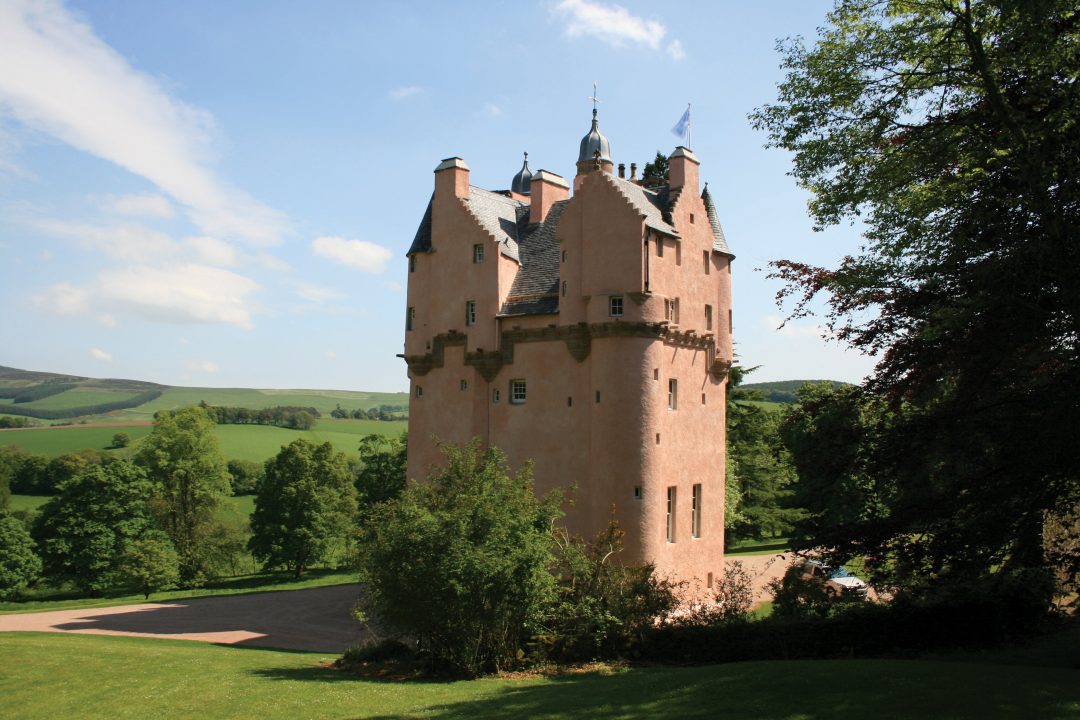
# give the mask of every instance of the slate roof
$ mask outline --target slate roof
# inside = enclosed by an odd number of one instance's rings
[[[432,209],[433,195],[432,195],[411,245],[406,254],[408,257],[419,252],[427,252],[431,250],[431,237]]]
[[[502,254],[519,262],[519,239],[528,223],[529,205],[502,194],[470,186],[470,193],[465,206],[488,233],[495,237]],[[430,200],[407,255],[431,250],[432,201]]]
[[[608,173],[602,173],[603,177],[614,183],[616,187],[630,202],[633,207],[644,217],[644,221],[647,227],[670,236],[679,237],[679,233],[670,223],[670,213],[665,220],[665,212],[667,204],[666,191],[664,199],[656,190],[647,189],[627,180]]]
[[[701,197],[705,206],[710,225],[712,229],[714,238],[713,251],[728,255],[732,258],[735,258],[728,245],[722,228],[720,224],[714,204],[706,184],[702,192]]]
[[[556,236],[557,227],[569,199],[553,203],[543,223],[528,225],[519,242],[520,267],[499,316],[557,313],[559,308],[560,251]]]

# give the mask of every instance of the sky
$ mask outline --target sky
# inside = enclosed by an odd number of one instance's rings
[[[507,189],[527,150],[530,164],[572,179],[579,141],[590,129],[593,83],[598,84],[600,130],[610,139],[614,162],[643,164],[682,143],[670,130],[692,104],[692,141],[733,253],[735,349],[743,365],[760,366],[750,381],[823,378],[856,382],[872,370],[873,360],[828,340],[814,318],[788,322],[773,300],[780,284],[766,277],[768,262],[782,258],[827,265],[857,251],[861,237],[852,226],[814,232],[806,211],[807,195],[790,176],[791,157],[749,126],[748,112],[775,99],[782,73],[775,41],[798,34],[812,40],[831,3],[818,0],[747,2],[532,0],[456,2],[183,2],[1,0],[0,22],[0,365],[97,377],[122,377],[188,386],[408,390],[403,351],[407,251],[433,188],[433,170],[442,158],[461,156],[469,165],[474,186]]]

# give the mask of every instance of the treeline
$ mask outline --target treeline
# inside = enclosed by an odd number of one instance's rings
[[[407,406],[381,404],[377,408],[348,410],[344,409],[338,404],[335,409],[331,411],[331,417],[342,419],[363,419],[385,421],[407,420]]]
[[[73,383],[43,383],[38,385],[26,387],[18,387],[0,388],[0,397],[13,399],[14,403],[18,404],[31,402],[62,393],[77,386]]]
[[[136,407],[156,399],[162,395],[162,390],[151,390],[126,399],[86,406],[50,409],[40,408],[29,408],[18,405],[0,404],[0,414],[19,415],[49,420],[70,418],[88,415],[96,415]]]
[[[216,424],[249,424],[266,425],[299,430],[307,430],[313,427],[316,420],[322,415],[315,407],[285,406],[277,406],[269,408],[257,409],[208,405],[204,401],[199,404]]]
[[[31,427],[34,425],[26,418],[22,417],[0,416],[0,429],[22,428]]]

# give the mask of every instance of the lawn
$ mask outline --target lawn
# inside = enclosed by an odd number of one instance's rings
[[[811,720],[840,717],[905,718],[1076,718],[1080,712],[1080,685],[1075,669],[934,661],[867,660],[764,662],[681,668],[657,667],[589,672],[554,678],[497,679],[451,682],[393,682],[353,678],[323,667],[331,655],[232,648],[192,642],[84,635],[9,633],[0,635],[0,652],[4,659],[0,688],[5,716],[23,718],[275,718],[590,718],[598,720],[661,718],[780,718]]]
[[[358,440],[361,436],[372,433],[398,435],[407,428],[405,421],[386,422],[369,420],[342,420],[322,417],[311,431],[300,431],[261,425],[220,425],[214,428],[226,459],[243,459],[261,462],[275,455],[281,447],[301,437],[317,443],[330,442],[339,450],[351,455],[357,455]],[[7,431],[0,432],[0,445],[13,445],[21,447],[32,453],[51,457],[86,448],[105,449],[111,442],[113,435],[119,432],[127,433],[132,438],[132,448],[137,447],[137,441],[150,433],[152,426],[118,427],[102,427],[91,425],[73,425],[63,427]],[[130,453],[134,449],[127,449],[119,452]]]
[[[789,548],[789,542],[787,538],[779,537],[771,537],[767,538],[761,538],[740,540],[729,547],[725,548],[725,556],[767,555],[786,552]]]

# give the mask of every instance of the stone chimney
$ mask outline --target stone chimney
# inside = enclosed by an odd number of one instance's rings
[[[470,171],[464,160],[458,157],[452,157],[442,161],[435,169],[435,193],[436,197],[451,196],[459,198],[468,198],[470,182],[469,183]]]
[[[679,145],[669,158],[669,184],[672,189],[683,188],[690,192],[697,193],[699,185],[699,168],[700,162],[690,149]]]
[[[625,163],[618,163],[618,177],[622,179],[625,178]]]
[[[543,222],[552,205],[556,202],[568,199],[569,195],[569,186],[563,177],[548,171],[540,169],[531,177],[531,190],[530,223],[539,223]]]
[[[630,180],[635,183],[637,179],[637,167],[636,163],[631,163],[630,168],[631,173],[630,176]]]

